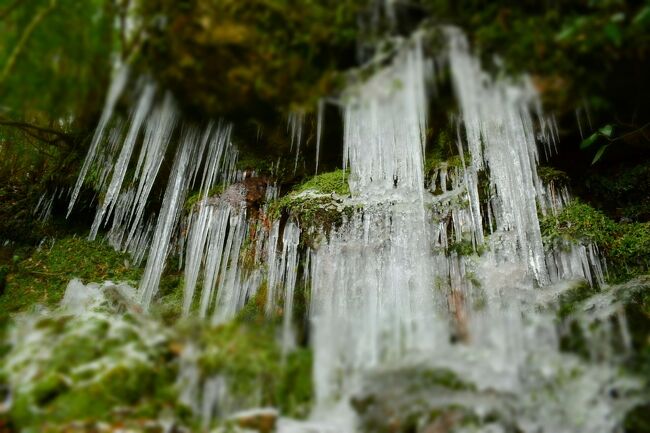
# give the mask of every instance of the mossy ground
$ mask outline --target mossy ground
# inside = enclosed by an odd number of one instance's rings
[[[33,252],[25,251],[26,256],[15,255],[13,264],[7,267],[5,292],[0,295],[0,312],[2,312],[2,322],[6,322],[11,314],[21,312],[38,304],[49,306],[55,305],[61,300],[68,282],[73,278],[78,278],[85,282],[101,282],[105,280],[135,282],[140,278],[142,270],[131,265],[129,256],[117,252],[104,241],[91,241],[78,237],[70,237],[46,242]]]

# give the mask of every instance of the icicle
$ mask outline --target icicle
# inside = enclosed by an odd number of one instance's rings
[[[325,102],[323,99],[319,99],[318,106],[317,122],[316,153],[315,172],[317,175],[319,165],[320,147],[321,143],[323,126],[324,118]]]
[[[152,103],[155,92],[155,87],[150,84],[145,86],[139,101],[133,113],[133,119],[118,158],[115,165],[112,178],[107,190],[102,204],[98,210],[89,235],[89,239],[95,239],[99,229],[104,220],[104,217],[111,212],[117,201],[128,167],[141,127],[144,122]]]
[[[163,201],[163,206],[159,215],[148,259],[140,285],[139,292],[142,306],[147,309],[157,291],[169,250],[172,233],[177,223],[180,211],[185,200],[188,184],[187,174],[190,161],[193,155],[196,144],[196,132],[191,130],[185,134],[177,152]]]
[[[90,147],[83,164],[76,182],[71,198],[66,216],[70,215],[89,169],[95,161],[99,145],[104,137],[104,132],[113,114],[114,108],[128,80],[129,74],[129,67],[125,64],[117,71],[109,89],[101,117],[98,126],[95,131]]]
[[[285,227],[283,237],[283,253],[286,257],[285,264],[284,301],[283,316],[282,349],[283,354],[286,355],[291,348],[295,345],[292,330],[292,317],[294,294],[297,278],[299,256],[298,255],[298,248],[300,237],[300,228],[291,221]]]

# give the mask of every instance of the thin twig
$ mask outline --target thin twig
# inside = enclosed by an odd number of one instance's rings
[[[626,137],[640,133],[645,137],[644,130],[645,129],[650,126],[650,122],[648,123],[636,130],[627,133],[615,138],[611,139],[608,137],[606,137],[609,142],[613,142],[624,139]]]

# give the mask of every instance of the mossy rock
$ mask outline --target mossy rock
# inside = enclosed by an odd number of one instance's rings
[[[2,369],[13,396],[10,417],[13,423],[21,429],[40,431],[47,423],[52,425],[74,421],[109,421],[113,419],[115,410],[120,407],[130,407],[134,414],[155,416],[174,401],[173,388],[176,376],[174,364],[168,360],[173,356],[169,344],[169,336],[155,324],[131,315],[116,315],[108,311],[98,310],[73,316],[63,311],[38,316],[30,315],[21,317],[12,328],[11,349],[5,357]]]
[[[561,247],[565,242],[592,243],[596,245],[607,261],[610,282],[619,282],[628,280],[647,271],[650,267],[650,260],[647,253],[650,249],[650,223],[616,223],[603,213],[584,203],[574,200],[556,215],[548,215],[540,220],[540,225],[545,245],[550,248]]]
[[[354,211],[354,207],[347,205],[344,201],[350,194],[348,182],[348,174],[340,169],[335,171],[321,174],[308,179],[295,187],[286,195],[269,204],[269,217],[274,220],[288,215],[296,219],[303,230],[303,234],[328,232],[342,223],[345,215],[349,215]]]
[[[359,416],[362,432],[397,432],[402,433],[422,431],[426,426],[435,425],[436,420],[442,420],[453,414],[453,425],[471,422],[478,419],[471,410],[452,403],[453,397],[459,393],[474,392],[475,388],[472,384],[462,380],[451,370],[420,365],[390,370],[381,370],[371,373],[364,379],[361,391],[352,397],[351,402],[352,406]],[[440,399],[435,404],[431,398],[435,395],[444,396],[449,400]]]

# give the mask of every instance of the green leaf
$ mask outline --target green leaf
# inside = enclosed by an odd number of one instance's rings
[[[614,23],[610,23],[605,26],[604,31],[606,35],[613,44],[620,47],[622,40],[622,34],[620,29],[618,25]]]
[[[613,22],[618,23],[623,22],[625,18],[625,14],[623,12],[619,12],[614,14],[610,17],[610,21]]]
[[[611,135],[613,131],[613,126],[610,124],[608,124],[598,130],[598,134],[599,133],[604,136],[609,137],[611,137]]]
[[[635,17],[632,22],[635,25],[641,24],[650,21],[650,5],[641,9],[637,15]]]
[[[594,157],[592,161],[592,165],[594,165],[602,156],[605,151],[609,146],[608,144],[599,148],[599,149]]]
[[[592,134],[587,138],[582,141],[580,145],[580,149],[585,149],[589,147],[595,143],[599,136],[598,132],[596,132]]]
[[[561,32],[556,35],[555,39],[557,42],[561,42],[566,40],[570,38],[575,32],[575,30],[576,30],[574,26],[566,26]]]

